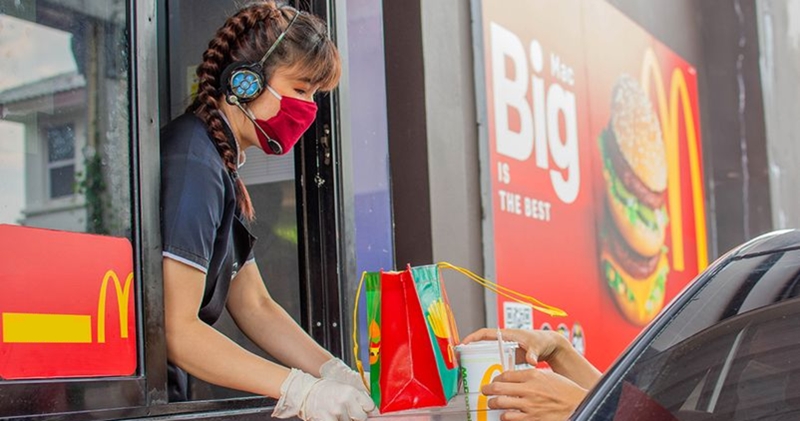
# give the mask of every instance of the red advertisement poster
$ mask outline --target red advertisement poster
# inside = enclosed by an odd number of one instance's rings
[[[132,247],[127,239],[6,225],[0,225],[0,379],[18,379],[133,375],[137,361]]]
[[[696,69],[606,2],[528,0],[514,3],[514,7],[501,7],[500,0],[482,2],[484,64],[488,119],[489,158],[495,273],[498,282],[568,311],[565,319],[530,313],[526,307],[498,299],[498,319],[502,326],[559,330],[599,368],[605,369],[639,332],[707,263],[706,236]]]

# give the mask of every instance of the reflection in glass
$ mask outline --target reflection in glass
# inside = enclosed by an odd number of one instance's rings
[[[349,82],[348,88],[351,99],[349,105],[352,154],[348,161],[353,163],[353,176],[355,237],[357,273],[394,268],[393,227],[389,171],[388,130],[386,107],[382,14],[381,3],[368,0],[347,0],[347,27]],[[366,319],[366,312],[362,312],[358,322],[360,359],[365,366],[369,367]],[[364,306],[366,295],[362,293],[360,306]]]
[[[75,162],[74,149],[75,143],[74,132],[71,124],[46,129],[46,134],[48,153],[49,158],[48,162],[50,191],[50,198],[53,199],[60,197],[72,195],[75,173]]]
[[[0,77],[0,159],[2,170],[0,223],[129,237],[131,224],[129,100],[128,95],[128,41],[126,29],[126,2],[122,0],[95,2],[78,2],[62,0],[43,1],[0,2]]]
[[[74,158],[75,142],[72,124],[68,124],[46,129],[46,134],[48,145],[48,150],[49,162],[52,164],[61,161],[72,161]]]
[[[0,185],[0,223],[19,223],[22,217],[22,212],[25,202],[24,173],[24,141],[25,133],[23,124],[16,123],[0,120],[0,180],[4,181]]]

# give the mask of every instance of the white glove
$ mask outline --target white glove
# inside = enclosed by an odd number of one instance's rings
[[[352,386],[366,394],[369,395],[369,393],[360,374],[352,369],[340,359],[336,358],[332,358],[325,363],[320,367],[320,376],[325,379],[331,379]]]
[[[374,410],[375,406],[371,399],[363,393],[350,386],[328,379],[320,379],[293,368],[281,387],[281,396],[272,414],[275,418],[287,418],[296,416],[307,421],[363,421],[367,419],[367,413]]]

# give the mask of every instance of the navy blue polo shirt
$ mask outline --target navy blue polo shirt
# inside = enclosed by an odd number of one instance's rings
[[[205,289],[198,317],[210,326],[216,322],[224,308],[232,278],[241,266],[252,261],[252,248],[255,238],[250,235],[238,212],[234,182],[202,120],[193,114],[186,113],[171,122],[161,130],[161,217],[163,256],[191,266],[205,273]],[[186,400],[188,396],[187,374],[170,363],[169,370],[169,392],[171,401]],[[232,139],[232,133],[228,130],[227,135]]]

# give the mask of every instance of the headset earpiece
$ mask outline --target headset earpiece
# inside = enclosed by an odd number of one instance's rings
[[[247,103],[257,98],[264,89],[265,85],[263,79],[262,68],[259,63],[250,64],[243,62],[237,62],[228,66],[222,73],[222,80],[225,85],[225,96],[227,101],[232,104],[234,99],[241,103]]]
[[[221,83],[225,95],[226,101],[232,105],[236,104],[243,109],[241,105],[253,100],[258,97],[267,85],[263,79],[263,66],[267,59],[278,46],[285,36],[296,20],[303,13],[296,10],[294,15],[285,28],[271,45],[259,62],[255,63],[239,62],[232,63],[223,70],[221,77]]]

